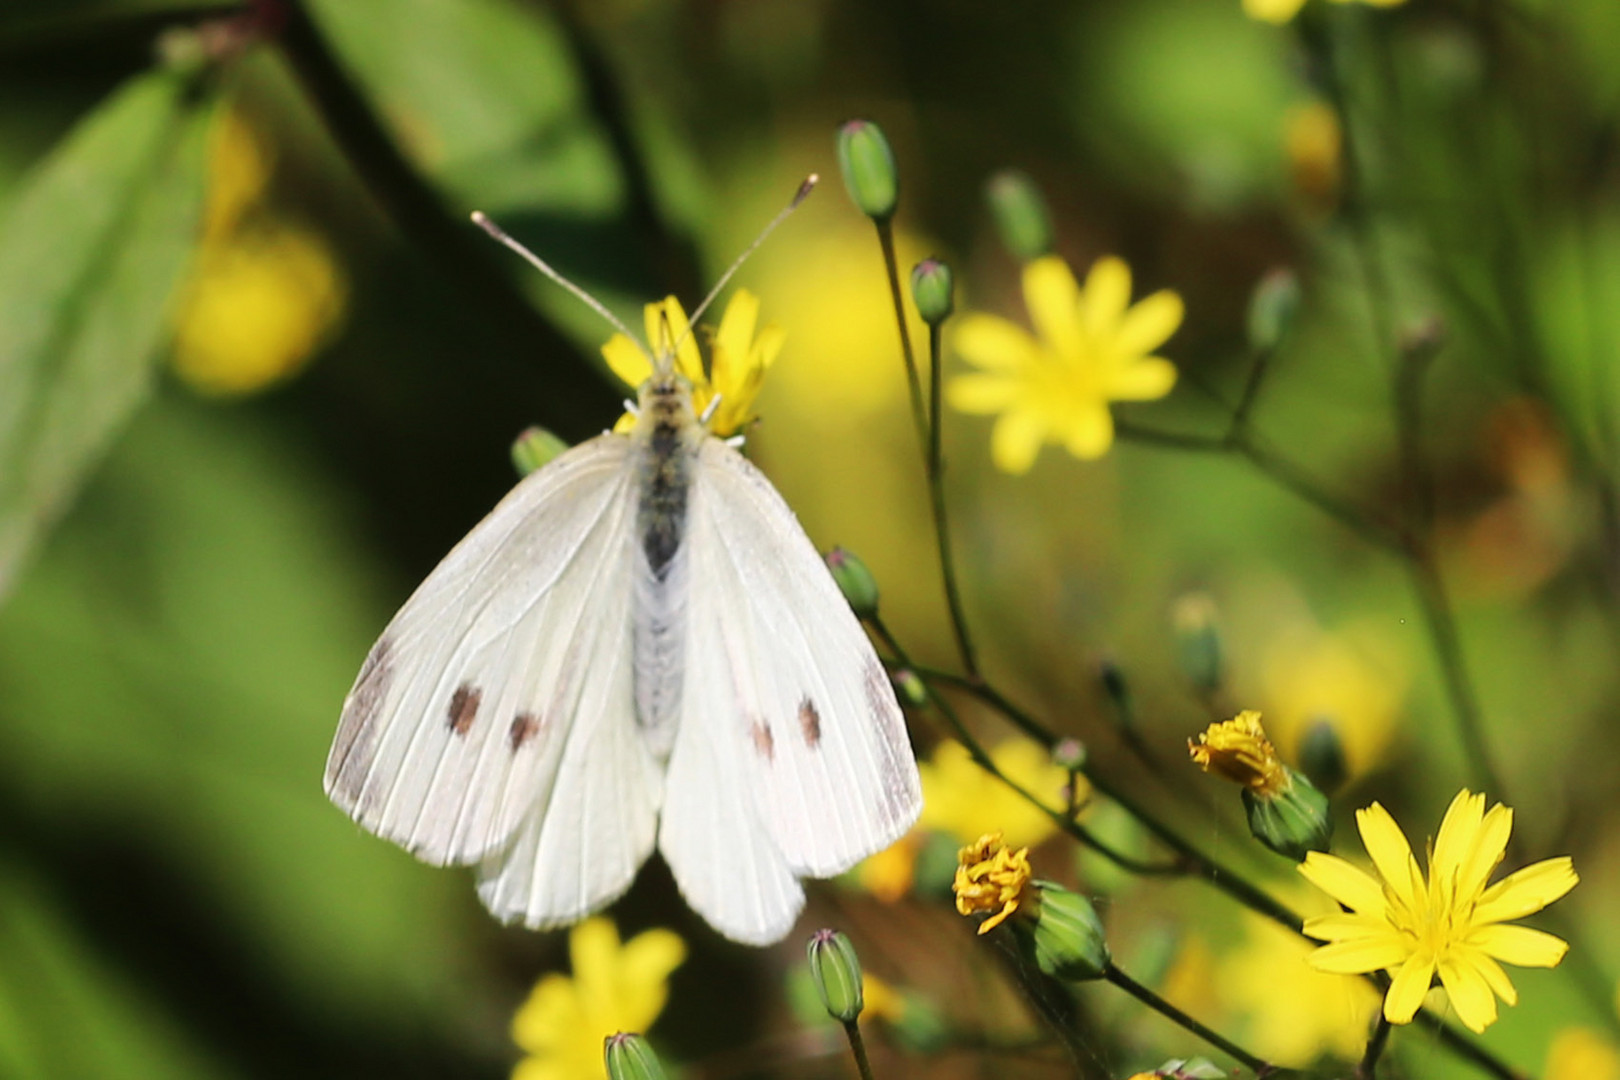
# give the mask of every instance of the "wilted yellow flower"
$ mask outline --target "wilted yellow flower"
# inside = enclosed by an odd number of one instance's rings
[[[979,925],[978,934],[985,934],[1021,908],[1031,912],[1036,897],[1029,883],[1032,873],[1028,859],[1028,848],[1011,850],[1005,844],[1000,833],[992,833],[961,849],[953,887],[957,909],[963,916],[989,912],[993,915]]]
[[[1304,5],[1305,0],[1243,0],[1243,7],[1246,14],[1255,19],[1281,25],[1291,20]],[[1360,0],[1373,6],[1384,7],[1398,6],[1406,0]],[[1342,4],[1353,0],[1336,0]]]
[[[1290,780],[1261,724],[1259,711],[1247,710],[1228,721],[1213,723],[1198,737],[1198,741],[1188,740],[1190,757],[1204,770],[1246,787],[1262,797],[1272,797],[1287,789]]]
[[[693,408],[701,416],[717,393],[721,401],[709,423],[709,431],[722,438],[736,433],[753,419],[752,410],[767,368],[774,362],[785,341],[785,333],[773,323],[757,329],[759,300],[746,289],[738,289],[729,302],[710,344],[710,375],[705,377],[699,347],[681,303],[673,295],[644,307],[644,323],[653,355],[675,352],[675,369],[691,383]],[[613,372],[632,388],[637,388],[652,375],[652,360],[642,348],[623,333],[616,333],[602,348],[602,353]],[[627,412],[616,425],[616,430],[627,431],[635,419]]]
[[[1488,879],[1503,858],[1512,825],[1512,811],[1499,803],[1485,813],[1485,797],[1462,790],[1454,799],[1431,846],[1426,879],[1397,823],[1378,802],[1357,812],[1358,828],[1381,881],[1339,858],[1311,851],[1298,869],[1310,881],[1351,911],[1308,919],[1302,932],[1328,943],[1311,954],[1310,963],[1320,971],[1354,975],[1386,968],[1393,976],[1382,1010],[1389,1023],[1410,1023],[1437,974],[1460,1021],[1477,1033],[1497,1019],[1496,997],[1515,1005],[1517,993],[1497,961],[1536,967],[1556,967],[1569,946],[1546,932],[1504,923],[1537,912],[1566,894],[1579,881],[1568,856],[1542,860],[1487,887]]]
[[[1541,1074],[1544,1080],[1620,1080],[1620,1053],[1614,1044],[1592,1029],[1583,1027],[1567,1027],[1558,1032],[1548,1052],[1546,1063]]]
[[[916,828],[946,833],[964,844],[991,832],[1000,832],[1011,845],[1036,846],[1058,828],[1049,815],[974,762],[965,746],[952,740],[938,744],[930,760],[919,765],[924,806]],[[1027,738],[1015,738],[1003,741],[988,752],[993,763],[1011,780],[1055,808],[1060,805],[1058,796],[1069,780],[1069,773],[1054,763],[1049,753],[1039,744]],[[1078,792],[1077,805],[1088,792]]]
[[[514,1070],[513,1080],[595,1080],[605,1076],[603,1040],[619,1032],[645,1033],[662,1010],[668,997],[667,977],[685,960],[686,948],[681,938],[667,929],[654,929],[643,932],[622,945],[612,920],[595,916],[575,926],[569,938],[572,975],[550,974],[543,977],[513,1018],[513,1038],[527,1055]]]
[[[1080,459],[1096,459],[1108,451],[1114,435],[1109,402],[1151,400],[1169,393],[1177,374],[1171,362],[1150,354],[1172,335],[1184,317],[1179,295],[1166,289],[1131,305],[1131,271],[1121,259],[1106,256],[1093,264],[1082,291],[1068,265],[1055,255],[1027,262],[1023,271],[1023,300],[1039,337],[1000,317],[974,312],[960,318],[953,340],[957,353],[981,371],[953,378],[947,390],[952,407],[970,414],[1000,414],[992,433],[991,456],[998,468],[1014,474],[1029,470],[1044,443],[1059,443]]]

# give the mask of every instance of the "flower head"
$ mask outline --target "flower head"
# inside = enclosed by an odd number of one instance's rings
[[[1497,961],[1533,967],[1556,967],[1569,946],[1546,932],[1503,924],[1540,910],[1566,894],[1579,880],[1568,857],[1547,859],[1520,870],[1489,887],[1486,882],[1503,858],[1512,825],[1512,811],[1499,803],[1486,812],[1484,796],[1462,790],[1453,801],[1430,848],[1425,878],[1402,831],[1385,809],[1376,802],[1357,813],[1358,828],[1381,882],[1342,859],[1313,851],[1299,867],[1306,878],[1351,911],[1307,920],[1303,933],[1328,943],[1309,956],[1311,965],[1322,971],[1355,975],[1385,968],[1394,976],[1384,1001],[1384,1017],[1393,1024],[1411,1021],[1437,973],[1461,1022],[1478,1033],[1497,1018],[1496,997],[1515,1005],[1517,993]]]
[[[644,1032],[659,1015],[667,999],[669,974],[684,961],[686,949],[683,940],[668,929],[647,930],[622,945],[612,920],[595,916],[575,926],[569,938],[572,975],[544,975],[513,1019],[513,1038],[527,1054],[514,1073],[514,1080],[580,1080],[604,1076],[603,1040],[620,1032]]]
[[[773,323],[757,329],[759,300],[746,289],[738,289],[727,305],[719,326],[710,339],[710,370],[705,376],[701,354],[682,305],[673,295],[644,307],[646,335],[654,356],[674,352],[675,370],[693,385],[693,409],[701,416],[717,394],[721,401],[708,425],[711,432],[722,437],[735,434],[753,419],[752,410],[767,368],[774,362],[785,341],[785,333]],[[653,374],[650,355],[626,335],[618,332],[601,349],[610,369],[634,390]],[[634,423],[628,412],[619,421],[614,430],[625,431]]]
[[[1198,736],[1198,741],[1188,740],[1189,755],[1204,771],[1219,775],[1264,797],[1278,794],[1289,785],[1290,779],[1261,724],[1259,711],[1242,711],[1231,720],[1212,724]]]
[[[952,406],[969,414],[1000,414],[992,435],[991,457],[998,467],[1013,474],[1028,471],[1044,442],[1062,443],[1075,457],[1087,460],[1101,457],[1111,445],[1114,430],[1108,403],[1115,400],[1153,400],[1168,394],[1177,376],[1171,362],[1149,354],[1172,335],[1183,318],[1182,300],[1168,289],[1131,305],[1131,271],[1121,259],[1106,256],[1093,264],[1082,290],[1067,264],[1058,256],[1045,256],[1028,262],[1023,269],[1023,297],[1038,337],[999,317],[978,313],[963,315],[956,330],[955,347],[964,359],[982,371],[953,378],[948,391]]]
[[[953,887],[957,910],[963,915],[994,913],[979,926],[978,934],[985,934],[1021,908],[1031,914],[1038,897],[1030,883],[1032,871],[1028,859],[1028,848],[1013,850],[1006,847],[1000,833],[992,833],[961,849]]]

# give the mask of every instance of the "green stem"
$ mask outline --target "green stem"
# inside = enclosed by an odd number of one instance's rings
[[[914,422],[921,447],[926,457],[930,443],[929,420],[924,403],[920,378],[908,327],[895,247],[891,219],[874,219],[884,260],[904,361]]]
[[[873,1075],[862,1035],[857,1021],[851,1020],[843,1024],[860,1076],[864,1080],[873,1080]]]
[[[1387,1044],[1391,1028],[1391,1024],[1380,1009],[1376,1028],[1366,1047],[1364,1055],[1357,1068],[1356,1076],[1358,1080],[1374,1080],[1377,1062]]]
[[[938,553],[949,615],[959,654],[964,668],[971,677],[978,678],[979,672],[976,653],[971,641],[963,608],[950,540],[943,480],[942,437],[942,325],[930,325],[929,348],[930,372],[929,433],[927,463],[927,471]]]
[[[1111,962],[1104,969],[1103,978],[1179,1026],[1214,1046],[1252,1070],[1258,1079],[1273,1075],[1278,1071],[1277,1067],[1240,1047],[1176,1007],[1127,975]]]

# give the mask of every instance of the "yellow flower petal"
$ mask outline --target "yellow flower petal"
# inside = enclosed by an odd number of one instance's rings
[[[1392,932],[1390,926],[1383,918],[1365,915],[1341,913],[1310,918],[1305,921],[1302,931],[1306,936],[1326,941],[1356,940],[1378,936],[1389,936]]]
[[[638,389],[652,374],[652,364],[642,347],[623,333],[615,333],[601,348],[601,353],[612,372],[632,389]]]
[[[675,351],[675,370],[695,384],[705,382],[701,355],[683,307],[677,298],[672,295],[660,302],[650,303],[644,307],[644,320],[648,341],[654,355],[662,356]]]
[[[1023,270],[1023,291],[1025,304],[1038,335],[1062,356],[1073,356],[1083,347],[1084,331],[1081,320],[1082,303],[1089,303],[1089,296],[1082,298],[1072,272],[1065,261],[1057,256],[1049,255],[1030,261]]]
[[[1471,967],[1454,956],[1442,960],[1438,966],[1438,973],[1455,1012],[1464,1025],[1476,1033],[1481,1033],[1498,1018],[1496,998],[1483,976]]]
[[[970,374],[955,377],[946,385],[946,397],[951,406],[961,412],[973,415],[981,415],[997,413],[1007,409],[1017,399],[1020,387],[1019,383],[999,374]]]
[[[759,300],[748,290],[739,288],[728,303],[714,337],[714,346],[717,351],[723,349],[730,355],[740,359],[747,355],[753,341],[759,309]]]
[[[1568,949],[1568,943],[1554,935],[1528,927],[1496,924],[1479,928],[1468,935],[1468,944],[1497,959],[1522,967],[1553,967],[1559,964]]]
[[[1003,413],[992,430],[991,458],[998,468],[1008,473],[1019,474],[1027,472],[1034,463],[1046,434],[1045,425],[1039,415],[1031,411],[1019,409]]]
[[[1118,257],[1106,256],[1095,261],[1087,276],[1081,312],[1085,332],[1092,337],[1117,334],[1129,303],[1131,288],[1131,275],[1128,265]]]
[[[1391,967],[1402,962],[1409,953],[1408,946],[1396,935],[1392,933],[1386,935],[1356,940],[1335,942],[1321,947],[1307,957],[1308,963],[1318,971],[1340,974],[1360,974]]]
[[[1129,355],[1145,355],[1151,353],[1167,341],[1179,327],[1184,317],[1184,304],[1179,294],[1170,290],[1162,290],[1147,297],[1130,308],[1123,317],[1115,339],[1115,347]]]
[[[962,316],[956,325],[952,339],[956,352],[971,364],[988,371],[1015,371],[1032,363],[1039,353],[1038,343],[1023,329],[1005,319],[985,314],[970,313]]]
[[[1306,0],[1243,0],[1243,9],[1248,16],[1258,20],[1280,25],[1288,22],[1294,17],[1303,5]]]
[[[1308,853],[1305,860],[1298,866],[1299,872],[1321,890],[1359,914],[1382,918],[1385,910],[1385,899],[1382,887],[1368,874],[1346,861],[1335,856],[1313,851]]]
[[[1098,401],[1087,407],[1077,408],[1070,413],[1063,436],[1065,445],[1069,452],[1081,460],[1091,460],[1102,457],[1112,445],[1114,430],[1111,414],[1105,402]]]
[[[1518,1000],[1516,989],[1498,963],[1491,957],[1479,949],[1464,947],[1455,950],[1460,960],[1477,970],[1497,996],[1509,1005],[1516,1005]]]
[[[1407,839],[1390,814],[1379,803],[1375,802],[1366,808],[1357,811],[1356,820],[1366,849],[1381,877],[1399,900],[1409,909],[1415,909],[1418,905],[1411,876],[1411,866],[1414,862]]]
[[[1472,913],[1475,924],[1510,921],[1538,911],[1565,895],[1579,880],[1569,857],[1563,856],[1541,861],[1511,874],[1485,891]]]
[[[1412,955],[1395,974],[1385,998],[1384,1015],[1391,1023],[1402,1024],[1409,1023],[1415,1015],[1430,987],[1435,970],[1435,963],[1432,954],[1421,952]]]
[[[1147,357],[1110,376],[1107,395],[1114,400],[1137,401],[1153,400],[1162,397],[1171,390],[1177,380],[1177,370],[1170,362],[1158,357]]]

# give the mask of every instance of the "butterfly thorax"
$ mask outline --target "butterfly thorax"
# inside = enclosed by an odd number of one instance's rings
[[[685,639],[685,614],[688,578],[683,546],[694,466],[705,433],[694,413],[689,382],[677,374],[657,374],[640,389],[637,423],[632,431],[637,488],[636,531],[638,554],[634,596],[634,653],[637,718],[657,757],[666,757],[673,742],[680,705]]]

